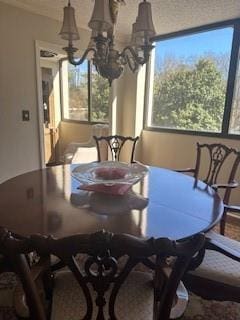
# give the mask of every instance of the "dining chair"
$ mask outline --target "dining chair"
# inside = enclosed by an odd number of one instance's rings
[[[214,143],[215,144],[203,144],[197,143],[197,153],[195,167],[176,171],[184,173],[192,173],[195,179],[200,179],[205,182],[207,186],[211,186],[213,188],[218,192],[223,189],[222,197],[224,205],[224,212],[222,218],[220,222],[220,233],[224,236],[227,216],[227,212],[233,212],[237,214],[239,213],[239,208],[236,206],[231,206],[229,202],[232,190],[240,184],[235,180],[240,161],[240,152],[235,149],[227,147],[226,145]],[[225,176],[223,173],[226,172]]]
[[[111,135],[109,136],[100,136],[102,137],[93,136],[94,139],[96,143],[98,155],[98,160],[99,162],[103,160],[102,158],[102,154],[101,149],[104,145],[107,145],[111,155],[113,161],[120,161],[120,156],[124,148],[128,151],[127,147],[128,143],[131,143],[131,147],[129,149],[129,162],[132,163],[134,162],[134,159],[136,144],[139,139],[139,137],[138,136],[134,138],[129,136],[125,137],[126,136],[116,135]]]
[[[211,186],[218,192],[222,189],[224,190],[222,197],[224,205],[224,209],[223,216],[220,222],[220,234],[213,231],[207,232],[205,244],[203,248],[195,258],[190,265],[189,270],[184,277],[184,283],[188,289],[206,299],[212,299],[222,301],[227,300],[240,302],[240,242],[224,236],[227,214],[230,213],[240,214],[240,207],[229,205],[231,191],[239,185],[235,180],[240,160],[240,152],[234,149],[228,147],[222,144],[201,144],[197,143],[197,156],[195,168],[193,168],[177,171],[184,172],[191,172],[196,179],[201,179],[206,183],[206,187]],[[225,178],[221,175],[221,171],[228,172],[225,175],[226,183],[219,182],[219,177]],[[206,170],[206,175],[200,176],[202,161]],[[204,151],[207,151],[208,158],[203,155]]]
[[[1,252],[9,255],[14,261],[16,270],[22,282],[25,291],[30,313],[30,318],[36,320],[43,320],[47,319],[39,299],[36,285],[32,279],[30,269],[23,255],[36,250],[40,257],[53,255],[62,261],[64,268],[55,273],[53,293],[51,301],[51,320],[87,319],[110,320],[133,319],[146,320],[151,319],[164,320],[169,319],[178,285],[192,257],[204,244],[204,235],[199,234],[188,240],[177,242],[165,238],[155,239],[142,239],[126,234],[113,234],[109,232],[101,231],[91,234],[83,234],[70,236],[60,239],[35,235],[25,239],[17,240],[7,231],[3,229],[1,240]],[[154,271],[154,286],[152,279],[152,273],[133,271],[134,267],[140,262]],[[175,257],[170,274],[166,262],[169,256]],[[124,265],[118,261],[127,256]],[[149,258],[156,254],[156,263]],[[83,258],[79,259],[79,254],[83,254]]]

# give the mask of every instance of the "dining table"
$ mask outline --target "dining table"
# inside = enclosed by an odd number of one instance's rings
[[[214,227],[221,219],[223,212],[223,203],[217,192],[203,182],[191,176],[160,167],[148,166],[146,174],[125,193],[120,195],[81,190],[81,183],[72,175],[73,169],[80,165],[67,164],[44,168],[25,173],[10,179],[0,184],[0,225],[19,235],[26,236],[32,234],[51,235],[58,238],[70,235],[88,233],[104,230],[115,233],[125,233],[144,238],[152,237],[156,238],[165,237],[175,240],[185,239],[201,232],[206,232]]]

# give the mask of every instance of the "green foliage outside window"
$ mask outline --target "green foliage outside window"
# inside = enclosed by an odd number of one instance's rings
[[[200,131],[220,132],[222,121],[225,101],[226,89],[226,79],[224,79],[223,73],[219,71],[214,57],[205,57],[197,59],[194,64],[190,65],[175,61],[167,65],[159,71],[155,71],[153,101],[152,125],[156,126],[189,130]]]
[[[73,120],[77,120],[86,121],[88,120],[88,76],[87,71],[83,70],[79,67],[76,67],[69,64],[68,67],[68,73],[69,95],[69,103],[68,107],[69,111],[69,118]],[[86,69],[86,65],[85,68],[83,69]]]
[[[88,68],[88,61],[86,61],[81,65],[76,67],[70,64],[66,61],[63,63],[68,63],[66,75],[62,73],[62,77],[68,81],[66,86],[66,81],[64,82],[66,87],[62,88],[64,94],[68,95],[67,103],[63,103],[64,113],[64,117],[65,119],[81,121],[102,122],[109,122],[109,96],[110,90],[109,85],[107,80],[99,76],[97,72],[89,70],[92,68]]]
[[[96,73],[92,73],[92,106],[91,111],[92,121],[99,121],[99,119],[104,122],[108,122],[109,112],[109,85],[108,81],[95,72]]]

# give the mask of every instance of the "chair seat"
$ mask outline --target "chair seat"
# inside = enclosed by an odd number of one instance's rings
[[[136,320],[136,316],[140,320],[153,320],[153,289],[151,281],[152,279],[152,274],[145,272],[132,272],[120,290],[115,305],[115,312],[118,320]],[[77,320],[82,319],[86,311],[86,302],[80,287],[70,271],[61,271],[56,274],[55,282],[52,305],[52,311],[51,320],[67,320],[65,319]],[[94,305],[93,318],[96,319],[97,309]],[[105,310],[106,315],[108,306],[106,305]],[[94,290],[90,288],[90,292]]]
[[[232,285],[236,287],[240,287],[240,263],[216,251],[210,250],[206,250],[204,259],[200,266],[196,270],[189,272],[191,274],[195,276],[212,280],[217,282],[221,282],[225,284]],[[223,244],[227,247],[235,250],[240,252],[240,242],[221,235],[211,231],[206,236]]]

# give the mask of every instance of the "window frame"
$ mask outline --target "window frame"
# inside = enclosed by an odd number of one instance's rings
[[[234,19],[230,20],[214,23],[192,28],[174,32],[155,36],[152,38],[153,42],[161,41],[189,35],[193,35],[198,33],[217,30],[227,27],[233,27],[233,34],[231,51],[230,56],[229,69],[227,79],[225,102],[224,109],[221,132],[217,132],[199,131],[180,129],[174,128],[167,128],[155,126],[148,126],[147,120],[148,118],[149,102],[149,98],[151,82],[151,61],[148,62],[146,69],[145,87],[144,108],[144,130],[151,131],[171,133],[183,134],[195,136],[203,136],[216,137],[230,139],[240,139],[240,134],[229,133],[229,128],[231,117],[231,113],[234,95],[235,83],[237,72],[238,67],[238,63],[240,63],[240,19]]]
[[[80,120],[70,119],[64,118],[64,113],[63,94],[63,86],[62,67],[63,61],[68,61],[67,57],[59,60],[59,69],[60,93],[61,121],[70,123],[89,124],[87,125],[100,124],[109,124],[109,120],[107,121],[92,121],[91,117],[92,105],[92,76],[91,78],[93,64],[91,60],[86,60],[88,65],[88,85],[87,83],[88,91],[88,119],[86,120]]]

